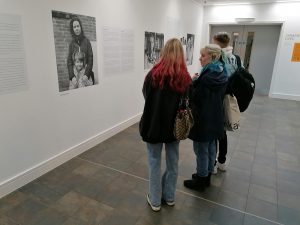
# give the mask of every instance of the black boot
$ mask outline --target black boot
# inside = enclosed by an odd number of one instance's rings
[[[209,187],[211,182],[211,174],[210,172],[206,178],[206,187]]]
[[[195,174],[192,174],[192,179],[197,179],[198,175],[197,177],[197,173],[193,173]]]
[[[206,182],[207,178],[205,177],[201,177],[197,176],[197,177],[194,178],[196,179],[189,180],[185,180],[184,182],[184,186],[191,189],[195,190],[204,191],[206,186]]]
[[[209,187],[211,182],[210,183],[211,179],[211,174],[210,172],[206,178],[206,182],[205,183],[206,187]],[[197,179],[198,176],[197,173],[193,173],[195,174],[192,174],[192,179]]]

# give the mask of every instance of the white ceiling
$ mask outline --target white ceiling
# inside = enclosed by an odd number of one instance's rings
[[[225,4],[231,4],[248,3],[258,4],[265,3],[284,2],[300,2],[297,0],[194,0],[197,2],[201,3],[205,5]]]

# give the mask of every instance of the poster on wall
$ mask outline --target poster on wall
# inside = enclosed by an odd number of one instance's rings
[[[294,46],[292,56],[292,60],[290,61],[295,62],[300,62],[300,43],[294,43]]]
[[[123,29],[111,27],[103,27],[102,31],[103,61],[103,66],[104,76],[121,75],[125,72],[134,72],[134,30],[130,29]]]
[[[195,35],[193,34],[187,34],[186,45],[186,64],[188,65],[192,65],[193,59],[194,45],[194,41]]]
[[[159,33],[149,32],[146,31],[145,33],[144,52],[144,69],[148,69],[152,67],[158,60],[160,55],[160,52],[162,48],[164,45],[164,35],[163,33]]]
[[[56,57],[57,69],[58,76],[59,92],[90,86],[98,84],[97,52],[96,23],[96,19],[93,17],[57,11],[52,11],[52,16],[54,36]]]
[[[13,93],[26,90],[28,89],[28,84],[26,72],[25,54],[24,47],[22,29],[21,16],[16,15],[0,14],[0,69],[0,95],[4,94]]]

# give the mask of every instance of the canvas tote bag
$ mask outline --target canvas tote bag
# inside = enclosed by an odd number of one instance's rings
[[[224,98],[224,102],[225,120],[225,129],[229,131],[235,131],[239,129],[240,125],[240,117],[241,115],[236,97],[234,95],[226,94]]]

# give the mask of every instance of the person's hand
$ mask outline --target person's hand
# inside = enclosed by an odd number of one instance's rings
[[[85,74],[82,78],[84,82],[85,80],[85,82],[88,81],[88,78]]]
[[[196,79],[200,76],[198,75],[200,74],[196,73],[191,76],[192,80]]]
[[[72,80],[73,85],[76,86],[77,85],[77,81],[76,77],[73,77]]]

